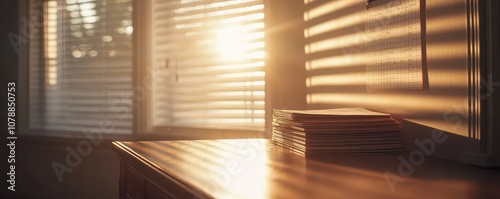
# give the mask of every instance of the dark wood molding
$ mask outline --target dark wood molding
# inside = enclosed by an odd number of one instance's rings
[[[498,63],[498,56],[495,56],[498,52],[498,37],[493,35],[498,35],[498,16],[498,2],[494,0],[466,0],[467,13],[468,69],[468,92],[469,100],[468,104],[469,108],[469,128],[467,152],[463,155],[462,162],[475,165],[487,167],[500,166],[498,155],[498,150],[494,143],[498,143],[498,135],[495,135],[494,129],[498,129],[498,125],[494,122],[498,115],[498,111],[494,111],[498,106],[493,103],[499,96],[498,92],[494,92],[495,83],[499,76],[496,68]]]
[[[480,29],[479,25],[478,6],[479,3],[478,0],[467,0],[467,17],[468,51],[468,71],[469,76],[468,81],[469,86],[468,90],[469,102],[469,136],[470,140],[469,147],[468,151],[473,152],[479,152],[478,147],[479,143],[478,142],[480,130],[480,115],[479,111],[480,99],[479,100],[480,94],[478,89],[480,86],[479,78],[480,74],[480,54],[479,45],[480,41],[479,34]]]

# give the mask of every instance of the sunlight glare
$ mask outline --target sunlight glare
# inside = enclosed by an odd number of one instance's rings
[[[245,36],[245,33],[240,26],[232,26],[230,27],[217,30],[218,44],[218,50],[222,57],[226,59],[238,59],[242,58],[245,54],[245,48],[248,43],[241,38]]]

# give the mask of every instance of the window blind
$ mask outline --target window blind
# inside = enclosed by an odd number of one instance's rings
[[[30,8],[32,13],[41,13],[44,25],[30,30],[36,34],[30,40],[30,62],[29,66],[30,90],[30,128],[34,129],[63,131],[67,132],[100,131],[104,133],[132,133],[132,125],[132,5],[131,0],[49,0],[45,1],[30,1]]]
[[[152,93],[152,122],[154,127],[183,127],[264,130],[264,74],[264,6],[262,0],[152,0],[152,68],[153,72]]]

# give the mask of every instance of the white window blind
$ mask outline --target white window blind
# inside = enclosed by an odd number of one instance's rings
[[[154,127],[183,127],[264,130],[264,64],[264,6],[262,0],[152,0],[152,64],[153,70],[152,97],[152,122]]]
[[[30,62],[29,66],[30,90],[30,128],[35,129],[71,132],[93,131],[98,130],[104,133],[132,133],[132,127],[132,11],[132,0],[56,0],[38,1],[32,0],[30,8],[32,13],[42,13],[44,25],[30,30],[37,33],[30,40]]]

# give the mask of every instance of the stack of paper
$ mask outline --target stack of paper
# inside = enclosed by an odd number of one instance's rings
[[[273,128],[272,139],[273,143],[277,144],[290,149],[297,153],[306,156],[312,155],[333,154],[377,153],[399,153],[402,147],[399,123],[388,114],[371,111],[361,108],[343,108],[341,109],[313,110],[302,111],[296,110],[279,110],[275,109],[273,112]]]

